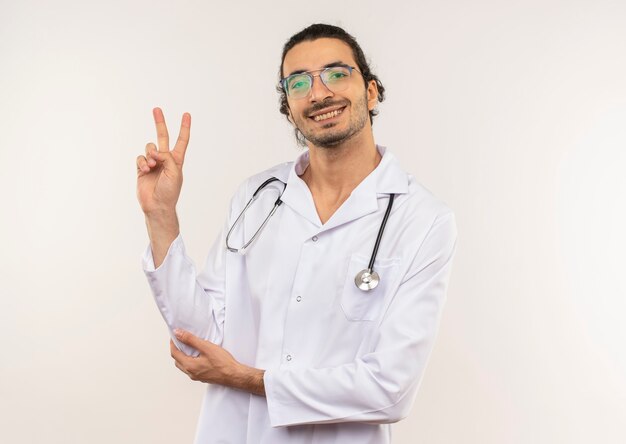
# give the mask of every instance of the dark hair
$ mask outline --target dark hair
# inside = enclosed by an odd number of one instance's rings
[[[313,41],[322,38],[334,38],[342,41],[349,45],[351,49],[358,68],[362,75],[365,85],[374,80],[378,88],[378,102],[383,102],[385,97],[385,89],[378,77],[372,73],[370,67],[362,50],[354,37],[341,28],[336,26],[325,24],[313,24],[292,36],[285,44],[283,48],[279,73],[279,79],[283,79],[283,66],[285,57],[288,51],[298,44],[305,41]],[[288,117],[289,115],[289,110],[286,93],[280,83],[276,88],[280,95],[279,101],[281,113]],[[375,109],[369,111],[370,123],[373,123],[373,118],[379,112]],[[296,137],[300,140],[298,132],[296,128]]]

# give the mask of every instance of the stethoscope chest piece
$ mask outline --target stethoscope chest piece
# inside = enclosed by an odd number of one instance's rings
[[[379,283],[380,279],[378,273],[370,269],[364,269],[358,273],[355,277],[355,284],[360,290],[367,291],[371,290],[377,287]]]

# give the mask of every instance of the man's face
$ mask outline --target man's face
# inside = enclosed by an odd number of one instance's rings
[[[315,76],[311,90],[307,97],[296,99],[288,98],[291,121],[313,145],[320,147],[333,147],[358,135],[367,130],[372,131],[368,113],[377,104],[377,84],[372,80],[365,89],[363,77],[354,69],[345,90],[333,93],[322,83],[319,77]],[[340,40],[331,38],[321,38],[316,40],[302,42],[293,47],[285,56],[282,73],[284,77],[299,71],[312,71],[319,70],[331,64],[343,64],[356,67],[357,65],[349,45]],[[330,117],[321,115],[333,113]]]

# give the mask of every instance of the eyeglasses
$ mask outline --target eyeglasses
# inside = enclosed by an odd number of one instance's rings
[[[313,85],[314,77],[319,77],[323,84],[332,92],[339,92],[347,89],[351,75],[353,70],[360,73],[356,67],[342,64],[336,65],[316,70],[293,74],[285,78],[281,79],[280,83],[287,96],[293,99],[299,99],[307,97],[309,95]],[[320,73],[313,75],[316,72]]]

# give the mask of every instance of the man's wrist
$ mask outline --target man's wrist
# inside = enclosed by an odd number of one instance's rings
[[[171,209],[157,209],[149,211],[144,213],[147,226],[152,226],[162,228],[170,227],[174,226],[178,226],[178,220],[176,210],[175,208]]]
[[[150,240],[153,255],[153,259],[155,268],[159,267],[163,261],[171,243],[177,238],[180,233],[178,219],[175,211],[155,211],[145,215],[146,226]]]
[[[265,396],[264,376],[265,370],[263,370],[251,367],[238,363],[235,375],[233,379],[233,387],[249,393],[261,396]]]

